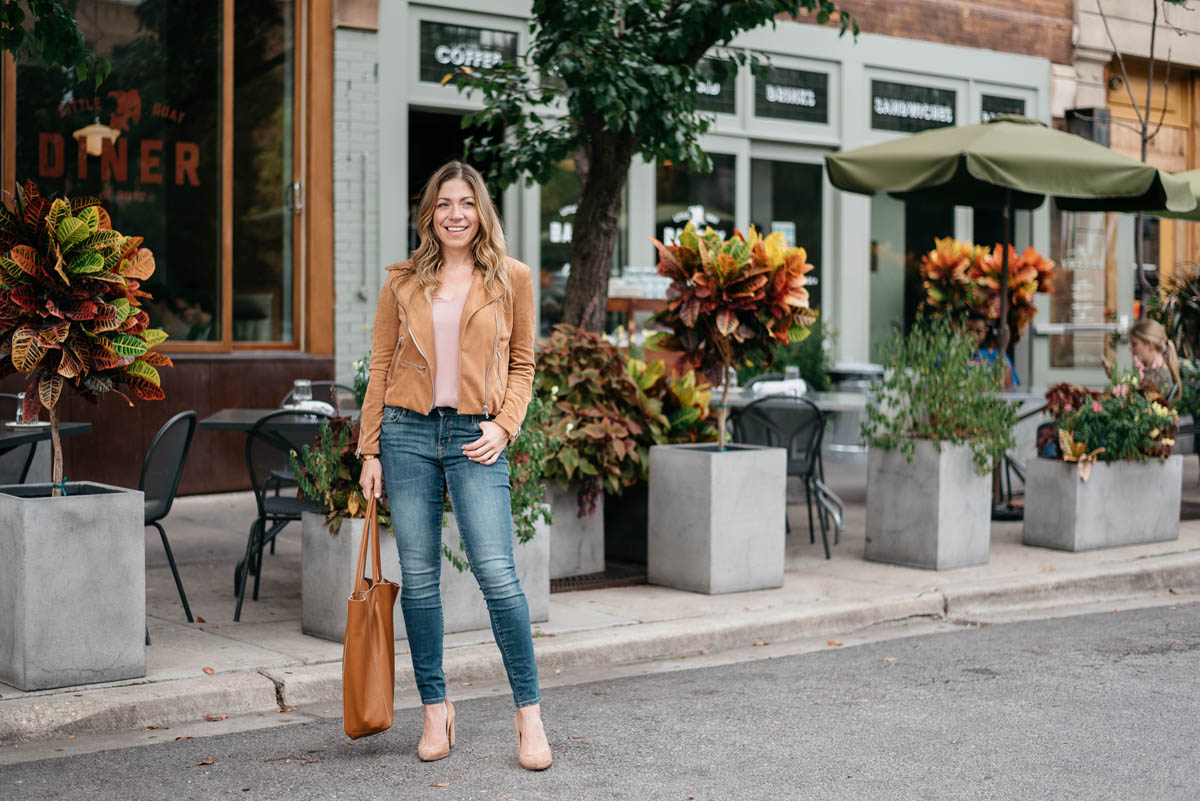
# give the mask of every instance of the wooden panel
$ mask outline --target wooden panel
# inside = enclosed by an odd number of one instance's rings
[[[379,0],[336,0],[336,26],[340,28],[354,28],[364,30],[377,31],[379,27],[378,16]]]
[[[16,69],[11,53],[4,52],[0,61],[0,147],[2,147],[2,161],[0,161],[0,183],[3,189],[10,192],[15,191],[15,163]]]
[[[1189,75],[1187,69],[1172,64],[1168,75],[1166,62],[1155,61],[1152,91],[1150,122],[1153,127],[1161,117],[1166,125],[1188,126],[1190,110],[1188,86]],[[1130,98],[1130,89],[1139,110],[1145,112],[1147,76],[1147,63],[1141,60],[1125,58],[1125,66],[1129,76],[1129,88],[1124,85],[1120,64],[1114,59],[1108,68],[1109,82],[1107,104],[1114,118],[1136,121],[1137,116]],[[1166,89],[1164,94],[1164,77],[1167,78]],[[1166,105],[1164,114],[1164,98]]]
[[[333,15],[332,0],[312,0],[309,6],[307,54],[308,61],[306,107],[306,174],[304,223],[306,232],[305,260],[307,276],[305,317],[307,350],[314,355],[332,355],[334,351],[334,285],[333,194]]]
[[[132,408],[113,395],[95,407],[68,391],[63,400],[62,420],[92,422],[93,432],[64,439],[64,472],[71,480],[90,480],[136,488],[147,447],[162,424],[178,412],[194,408],[201,419],[222,408],[272,408],[277,406],[296,378],[307,377],[316,380],[333,380],[334,369],[333,358],[315,358],[293,353],[278,353],[265,358],[261,355],[176,355],[175,367],[161,370],[166,399],[159,402],[137,402]],[[245,435],[239,432],[196,431],[179,493],[194,494],[250,489],[244,458]],[[24,390],[23,376],[9,376],[0,382],[0,392],[18,392]]]
[[[224,0],[223,9],[221,135],[222,166],[221,191],[221,316],[221,346],[226,351],[231,348],[233,320],[233,180],[234,46],[234,0]]]
[[[1188,162],[1188,140],[1190,133],[1186,128],[1164,125],[1158,133],[1148,144],[1146,162],[1172,173],[1186,170]],[[1140,134],[1122,125],[1112,124],[1110,149],[1140,160]]]

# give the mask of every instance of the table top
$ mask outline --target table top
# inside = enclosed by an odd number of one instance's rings
[[[0,426],[0,451],[9,449],[30,443],[51,440],[51,434],[50,425],[29,428],[11,429],[6,426]],[[85,422],[59,422],[59,437],[87,433],[92,430],[92,424]]]
[[[258,420],[270,413],[284,410],[276,408],[253,409],[239,408],[228,408],[220,410],[198,422],[197,427],[204,430],[249,431]],[[358,410],[342,410],[342,416],[357,418]],[[311,424],[315,426],[320,424],[325,418],[313,415]]]
[[[867,398],[865,394],[845,392],[810,392],[801,397],[812,402],[823,412],[865,412]],[[772,397],[788,397],[786,396],[755,395],[740,388],[735,390],[731,388],[727,401],[728,406],[735,408],[743,407],[756,400]],[[718,403],[720,398],[720,390],[713,390],[713,404]]]

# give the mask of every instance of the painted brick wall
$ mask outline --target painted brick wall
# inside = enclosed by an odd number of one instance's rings
[[[1071,36],[1073,17],[1073,0],[838,0],[837,5],[854,14],[863,32],[1043,57],[1057,63],[1071,64],[1073,55]]]
[[[353,384],[353,363],[370,351],[371,327],[379,285],[378,230],[379,177],[378,173],[379,119],[377,33],[338,28],[335,40],[334,133],[335,293],[335,374],[339,382]]]

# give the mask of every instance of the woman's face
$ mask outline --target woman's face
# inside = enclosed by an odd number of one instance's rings
[[[464,179],[455,178],[447,181],[439,188],[433,219],[435,232],[444,249],[456,250],[469,247],[474,240],[479,227],[479,220],[475,195],[470,186]]]
[[[1151,343],[1137,337],[1131,337],[1130,342],[1130,349],[1133,356],[1145,366],[1149,367],[1155,366],[1161,355]]]

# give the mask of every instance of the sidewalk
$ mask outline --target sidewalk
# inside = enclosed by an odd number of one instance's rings
[[[809,544],[804,504],[789,508],[788,569],[782,589],[710,597],[650,585],[552,594],[549,622],[535,625],[535,645],[542,672],[624,664],[851,631],[911,616],[967,621],[1002,611],[1035,612],[1048,606],[1121,599],[1178,597],[1181,602],[1200,600],[1200,520],[1183,521],[1179,541],[1075,554],[1022,546],[1020,523],[993,524],[990,564],[942,573],[871,563],[862,559],[865,518],[865,463],[844,462],[828,465],[830,482],[848,503],[847,529],[827,562],[819,543]],[[254,514],[250,493],[179,498],[166,524],[197,623],[187,624],[156,531],[147,528],[147,611],[153,645],[147,649],[147,676],[132,681],[26,693],[0,683],[0,744],[202,720],[207,716],[276,712],[282,707],[339,705],[341,645],[300,633],[300,527],[294,523],[279,539],[276,554],[265,556],[260,601],[247,600],[240,623],[233,623],[233,571]],[[502,678],[503,670],[489,630],[448,635],[444,666],[450,683]],[[397,691],[414,688],[405,640],[397,642]],[[1200,502],[1195,459],[1188,458],[1184,474],[1184,504]],[[383,543],[394,565],[394,545]]]

